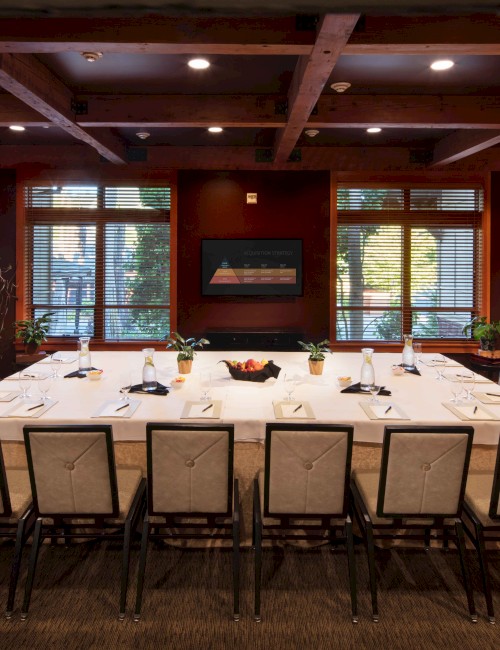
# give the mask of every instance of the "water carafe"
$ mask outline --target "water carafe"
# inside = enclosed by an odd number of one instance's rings
[[[89,347],[90,337],[80,337],[78,340],[78,351],[79,371],[83,373],[83,372],[87,372],[92,369],[91,357]]]
[[[415,355],[413,347],[413,334],[405,334],[403,338],[404,338],[404,346],[402,356],[402,366],[405,368],[415,368]]]
[[[375,383],[375,374],[373,366],[373,355],[374,349],[370,348],[364,348],[361,350],[363,357],[363,361],[361,369],[361,373],[360,386],[361,390],[369,392],[369,386]]]
[[[149,391],[155,391],[157,387],[156,371],[153,360],[153,357],[155,350],[154,348],[146,348],[142,350],[145,358],[142,375],[142,390]]]

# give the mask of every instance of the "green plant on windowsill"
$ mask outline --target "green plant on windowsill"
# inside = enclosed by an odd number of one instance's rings
[[[479,341],[481,350],[492,351],[499,349],[500,345],[500,321],[494,321],[488,322],[486,316],[477,316],[464,326],[463,331],[466,335],[470,333],[473,338]]]
[[[55,312],[47,312],[37,318],[29,319],[17,320],[14,324],[16,328],[15,339],[21,339],[25,345],[27,353],[35,353],[39,348],[42,343],[46,340],[50,325],[51,319]]]

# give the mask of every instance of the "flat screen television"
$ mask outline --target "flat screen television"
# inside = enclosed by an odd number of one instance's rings
[[[302,240],[298,239],[203,239],[201,243],[202,295],[212,296],[302,296]]]

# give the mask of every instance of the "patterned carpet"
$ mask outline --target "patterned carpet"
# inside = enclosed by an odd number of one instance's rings
[[[499,624],[494,627],[487,622],[475,556],[470,552],[479,622],[473,626],[467,616],[465,596],[461,587],[459,562],[455,549],[446,554],[435,548],[427,553],[419,549],[378,550],[380,623],[372,623],[367,581],[366,557],[362,546],[356,549],[358,573],[360,622],[356,625],[351,624],[346,558],[342,548],[332,551],[325,547],[304,550],[293,547],[267,549],[264,554],[262,606],[262,623],[252,621],[253,591],[253,555],[249,549],[242,552],[241,621],[232,622],[230,553],[225,549],[190,550],[150,546],[142,618],[137,624],[132,619],[138,551],[137,544],[133,549],[127,618],[122,622],[117,621],[120,562],[120,550],[117,544],[92,542],[69,547],[42,547],[28,621],[22,622],[18,614],[23,590],[18,591],[15,614],[11,620],[0,619],[0,647],[63,650],[133,648],[159,648],[214,650],[230,648],[247,650],[382,648],[386,649],[479,648],[486,650],[500,649],[500,553],[494,553],[491,569]],[[7,580],[11,547],[7,542],[0,546],[0,597],[3,609],[7,596]]]

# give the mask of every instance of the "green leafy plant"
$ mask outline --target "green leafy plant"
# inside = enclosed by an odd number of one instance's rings
[[[211,342],[204,338],[196,339],[192,337],[185,339],[177,332],[172,332],[169,336],[164,339],[167,343],[167,349],[172,349],[178,351],[177,361],[193,360],[195,353],[195,347],[203,348],[203,345],[207,345]]]
[[[477,316],[464,326],[463,331],[466,335],[470,333],[472,337],[480,342],[481,349],[486,350],[496,350],[500,337],[500,321],[494,321],[488,322],[486,316]]]
[[[20,320],[15,321],[16,332],[15,337],[22,340],[27,345],[31,345],[38,346],[46,340],[51,320],[51,316],[53,316],[55,312],[48,312],[37,318]]]
[[[309,352],[309,360],[314,361],[320,361],[325,359],[325,353],[332,353],[329,347],[330,341],[326,339],[316,344],[311,342],[307,342],[297,341],[304,351]]]

